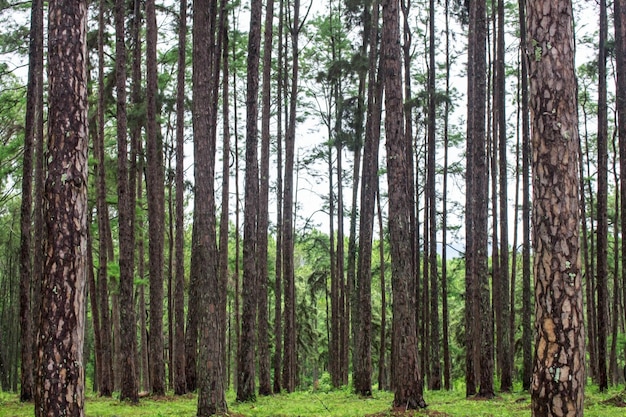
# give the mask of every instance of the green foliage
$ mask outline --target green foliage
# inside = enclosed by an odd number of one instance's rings
[[[372,398],[363,398],[355,395],[347,388],[339,390],[311,390],[265,397],[259,397],[255,403],[235,403],[235,392],[228,392],[229,416],[238,417],[351,417],[375,416],[380,417],[401,415],[390,411],[394,393],[374,390]],[[458,386],[452,391],[426,392],[425,397],[429,405],[426,410],[403,413],[404,417],[435,415],[454,417],[527,417],[530,413],[530,397],[528,393],[518,390],[512,393],[502,394],[491,400],[465,399],[463,386]],[[138,405],[134,405],[114,399],[99,397],[92,393],[86,397],[86,417],[106,417],[125,416],[129,417],[176,416],[190,417],[195,415],[197,402],[196,396],[191,394],[180,397],[171,396],[142,399]],[[585,415],[589,417],[620,417],[624,415],[624,391],[620,388],[613,389],[606,393],[599,393],[596,388],[587,387]],[[31,416],[33,412],[33,403],[20,403],[17,394],[0,393],[0,415],[5,416],[22,417]]]

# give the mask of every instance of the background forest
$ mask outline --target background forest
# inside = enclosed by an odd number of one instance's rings
[[[494,0],[485,2],[484,98],[471,83],[475,56],[470,1],[400,1],[398,85],[392,86],[385,58],[384,8],[369,0],[193,1],[89,0],[87,35],[89,112],[88,253],[85,367],[89,388],[101,395],[136,401],[141,393],[182,395],[202,388],[208,379],[222,381],[218,391],[235,390],[238,402],[285,391],[351,386],[359,395],[372,395],[372,389],[395,390],[405,376],[393,374],[392,351],[405,348],[394,343],[394,316],[411,323],[423,385],[430,390],[465,390],[467,397],[530,388],[535,338],[531,240],[531,159],[527,59],[541,58],[542,48],[526,49],[525,2]],[[46,165],[47,84],[46,17],[43,2],[0,1],[0,388],[32,400],[35,340],[40,314],[44,239],[43,196]],[[574,1],[575,55],[579,122],[580,240],[588,380],[603,390],[623,382],[626,359],[626,268],[623,239],[626,153],[618,120],[618,57],[613,2]],[[407,161],[409,247],[396,247],[394,184],[390,172],[400,156]],[[485,269],[476,271],[473,218],[479,211],[467,202],[484,186]],[[474,164],[471,140],[477,99],[484,107],[484,171]],[[400,291],[393,284],[391,254],[405,253],[409,278]],[[388,115],[399,115],[407,149],[393,149]],[[205,405],[210,412],[226,409],[225,399]],[[482,293],[468,285],[478,271]],[[221,359],[204,375],[208,356]],[[412,408],[424,405],[409,393]],[[492,332],[479,336],[483,322]],[[389,97],[400,98],[394,111]]]

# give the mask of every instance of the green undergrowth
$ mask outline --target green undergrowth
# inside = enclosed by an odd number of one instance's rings
[[[428,406],[425,410],[410,412],[399,409],[392,410],[393,393],[374,391],[373,396],[369,398],[358,397],[347,388],[339,390],[319,391],[301,391],[290,394],[281,394],[268,397],[258,397],[255,402],[237,403],[233,392],[228,393],[229,412],[226,416],[237,417],[411,417],[417,416],[458,417],[530,417],[530,397],[528,393],[519,391],[508,394],[500,394],[491,400],[466,399],[462,388],[447,392],[443,391],[429,391],[424,394]],[[86,396],[86,417],[195,417],[197,397],[192,394],[180,397],[172,396],[143,398],[137,406],[111,398],[102,398],[93,394]],[[606,393],[599,393],[596,387],[587,387],[585,404],[585,417],[623,417],[626,413],[626,392],[621,386]],[[33,403],[20,404],[17,394],[0,393],[0,417],[25,417],[33,415]]]

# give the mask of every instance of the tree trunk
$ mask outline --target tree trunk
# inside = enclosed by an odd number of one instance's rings
[[[387,288],[385,276],[385,269],[384,238],[384,229],[382,217],[382,211],[380,199],[380,191],[376,193],[377,201],[377,212],[379,231],[379,251],[380,273],[381,305],[381,319],[380,342],[379,351],[378,374],[378,390],[384,390],[388,389],[388,375],[386,363],[387,339],[387,299],[386,301]]]
[[[258,160],[257,152],[258,144],[258,105],[260,48],[262,9],[261,0],[256,0],[251,3],[250,26],[248,41],[247,68],[246,111],[246,148],[244,225],[243,262],[242,300],[243,306],[241,336],[238,353],[237,368],[237,401],[250,401],[255,399],[256,336],[257,311],[258,303],[258,275],[257,228],[259,189]]]
[[[296,328],[295,317],[296,301],[294,259],[294,233],[293,229],[294,203],[294,160],[296,128],[296,116],[298,89],[299,59],[298,39],[301,27],[300,16],[300,0],[294,0],[292,21],[290,29],[292,50],[292,62],[291,89],[289,101],[289,118],[285,140],[285,166],[283,212],[282,226],[283,230],[283,263],[284,285],[284,313],[285,317],[284,328],[283,387],[289,392],[294,392],[296,383],[296,371],[297,367],[296,360]]]
[[[395,388],[394,405],[413,409],[426,406],[423,399],[423,383],[421,378],[417,351],[418,345],[415,322],[415,282],[412,278],[412,263],[406,260],[412,258],[411,244],[413,236],[409,233],[412,195],[412,184],[407,183],[409,168],[407,161],[407,148],[410,144],[406,138],[403,123],[404,112],[402,98],[402,91],[398,0],[383,0],[383,21],[381,47],[381,64],[384,75],[385,105],[386,112],[385,121],[389,199],[389,224],[391,244],[392,271],[393,313],[394,326],[393,335],[395,348],[392,354],[396,357],[392,360],[394,368]]]
[[[119,290],[119,303],[125,308],[120,308],[120,362],[121,376],[120,399],[134,402],[138,401],[136,370],[136,321],[134,308],[127,308],[135,305],[134,296],[134,233],[135,193],[134,182],[130,182],[127,151],[128,144],[127,136],[126,89],[126,61],[125,28],[126,3],[122,0],[117,0],[115,6],[116,44],[117,137],[118,145],[118,201],[119,223],[119,263],[120,267]]]
[[[374,212],[378,187],[378,170],[380,133],[382,117],[382,102],[383,84],[377,75],[378,47],[379,6],[377,1],[372,4],[370,41],[369,48],[368,91],[367,114],[363,155],[362,183],[361,190],[359,236],[359,252],[356,284],[358,321],[358,336],[355,341],[354,366],[353,382],[355,390],[360,396],[371,396],[371,374],[372,370],[371,357],[372,330],[371,291],[371,266]],[[384,352],[385,328],[382,322],[380,353],[379,372],[384,372]],[[384,267],[382,263],[384,260],[381,255],[381,289],[384,284]],[[379,387],[385,383],[379,373]],[[380,245],[383,245],[382,230]],[[385,302],[383,302],[383,318],[384,316]],[[385,293],[383,289],[382,294],[384,299]]]
[[[446,99],[444,107],[444,155],[442,197],[442,251],[441,255],[442,263],[441,275],[442,291],[442,302],[443,360],[444,364],[443,375],[444,385],[445,389],[449,391],[452,387],[451,376],[451,362],[449,342],[449,318],[447,280],[447,217],[448,173],[449,133],[449,125],[450,103]],[[445,0],[445,5],[446,61],[445,65],[446,83],[446,96],[450,95],[450,57],[449,0]]]
[[[198,361],[198,386],[199,390],[197,416],[207,416],[221,412],[225,412],[227,408],[223,383],[224,373],[223,355],[224,343],[224,330],[221,325],[222,308],[226,295],[221,292],[224,288],[219,282],[214,189],[216,144],[215,139],[217,87],[219,83],[219,60],[216,56],[215,35],[216,0],[194,0],[193,5],[193,119],[195,175],[194,218],[194,242],[192,250],[191,275],[196,285],[195,294],[198,298],[197,303],[197,312],[199,316],[199,333],[200,337]],[[206,49],[207,44],[212,46]]]
[[[86,40],[87,4],[83,1],[54,1],[49,1],[48,30],[49,35],[48,74],[49,85],[48,158],[48,174],[45,187],[46,252],[42,289],[42,311],[37,340],[39,361],[35,415],[39,417],[51,415],[83,416],[85,380],[83,357],[86,269],[87,191],[88,171],[87,162],[88,146]]]
[[[31,293],[31,283],[33,279],[32,248],[32,227],[34,154],[35,144],[43,138],[37,136],[43,121],[43,115],[41,111],[42,98],[43,72],[43,1],[33,1],[31,8],[31,21],[29,47],[29,62],[23,155],[22,196],[20,218],[20,334],[21,358],[20,401],[27,402],[33,400],[34,353],[33,355],[34,332],[33,317],[31,311],[32,300]],[[37,199],[41,199],[40,195],[36,195]]]
[[[579,150],[576,87],[574,66],[572,6],[570,1],[535,0],[529,2],[527,24],[532,42],[527,46],[532,53],[530,61],[531,101],[533,134],[532,139],[533,163],[533,218],[536,291],[536,327],[534,373],[531,385],[533,416],[583,416],[585,365],[581,270],[579,239],[578,160],[577,155]]]
[[[163,153],[162,139],[158,130],[157,115],[157,102],[156,97],[158,92],[157,77],[157,27],[155,5],[155,0],[146,0],[146,70],[147,76],[146,99],[146,123],[147,173],[146,177],[149,227],[149,266],[150,288],[150,338],[151,390],[153,395],[165,395],[165,375],[163,333],[163,277],[164,255],[164,186]]]
[[[95,136],[94,151],[97,163],[96,168],[96,184],[99,252],[97,277],[100,298],[99,303],[101,322],[102,357],[103,365],[100,370],[100,376],[99,387],[101,396],[111,396],[114,388],[113,379],[113,365],[112,350],[113,342],[111,338],[112,330],[112,325],[110,317],[109,302],[108,273],[109,252],[107,235],[109,218],[108,207],[106,197],[106,170],[104,160],[104,78],[104,22],[105,4],[102,0],[99,5],[98,54],[98,94],[97,117],[97,132]]]
[[[276,157],[276,212],[277,210],[276,221],[277,227],[276,236],[275,284],[274,333],[274,355],[272,359],[272,365],[274,373],[273,386],[273,390],[276,395],[281,392],[281,378],[283,342],[282,335],[283,335],[282,322],[282,282],[283,276],[282,272],[283,260],[283,229],[281,226],[283,223],[283,163],[282,144],[283,140],[282,129],[282,111],[278,110],[277,114]],[[279,5],[278,48],[278,53],[277,66],[278,70],[277,109],[283,109],[283,96],[286,92],[284,81],[285,77],[283,66],[284,53],[283,48],[284,6],[284,1],[280,0]]]
[[[531,159],[530,136],[528,71],[529,63],[529,52],[526,48],[527,41],[526,30],[526,9],[525,0],[519,0],[520,23],[521,65],[521,87],[522,135],[522,225],[523,232],[522,255],[522,348],[523,352],[522,379],[522,388],[529,391],[532,374],[532,341],[531,312],[533,307],[531,293],[531,266],[530,215],[531,210],[530,201],[530,163]]]
[[[268,298],[268,287],[269,283],[268,268],[268,239],[269,217],[269,188],[270,166],[270,129],[271,107],[271,68],[274,7],[274,0],[268,0],[266,4],[265,29],[264,34],[262,104],[261,146],[258,225],[258,275],[259,279],[258,334],[259,380],[259,394],[264,396],[272,394],[271,380]]]
[[[175,207],[175,267],[174,312],[174,321],[173,354],[174,392],[177,396],[187,393],[185,367],[185,349],[184,342],[185,338],[184,323],[184,289],[185,285],[184,268],[184,227],[184,141],[185,95],[186,42],[187,30],[187,0],[181,0],[179,20],[177,91],[176,100],[176,145],[175,198],[176,202]]]
[[[626,51],[626,2],[623,0],[616,0],[614,3],[614,17],[616,52],[615,57],[616,61],[617,75],[616,101],[618,126],[619,162],[620,167],[619,172],[620,181],[619,185],[620,195],[620,229],[622,232],[626,230],[626,117],[626,54],[623,52]],[[620,247],[622,256],[626,253],[626,239],[622,238]],[[622,261],[620,274],[622,278],[626,276],[626,262]],[[622,301],[626,304],[626,285],[623,285],[622,292]],[[626,307],[622,312],[623,315],[622,320],[626,321]]]
[[[428,153],[427,176],[427,187],[429,216],[429,249],[430,303],[430,377],[428,381],[431,390],[441,390],[440,338],[439,327],[439,289],[437,261],[437,215],[436,182],[436,100],[435,93],[436,65],[435,54],[436,50],[435,43],[435,0],[430,0],[429,15],[429,60],[428,83]]]
[[[506,116],[506,84],[505,61],[505,33],[504,0],[497,0],[497,17],[496,72],[496,83],[495,87],[497,103],[494,104],[497,129],[497,134],[493,136],[498,138],[497,144],[499,168],[499,198],[500,254],[498,283],[501,297],[501,306],[500,337],[498,344],[500,351],[500,391],[509,392],[512,388],[512,372],[514,356],[511,351],[509,322],[511,313],[510,308],[509,293],[510,289],[509,282],[508,204],[508,180]],[[496,151],[496,142],[494,142],[494,154]]]
[[[598,381],[600,392],[608,390],[607,364],[607,344],[609,320],[608,309],[609,302],[608,287],[608,159],[608,138],[606,60],[607,20],[606,0],[600,0],[600,20],[598,74],[598,126],[597,149],[598,154],[597,191],[597,291],[597,303],[598,309],[596,318],[597,322],[598,364]]]
[[[229,264],[229,218],[230,172],[230,131],[229,100],[229,59],[228,61],[229,47],[227,16],[226,10],[227,0],[221,0],[219,27],[222,41],[222,50],[217,52],[222,53],[222,60],[223,64],[222,91],[223,133],[222,158],[222,185],[221,208],[219,230],[219,282],[221,294],[227,295]],[[226,298],[220,308],[222,331],[226,338],[226,329],[230,327],[227,316],[226,305]],[[228,372],[224,382],[226,383],[225,389],[228,389],[230,384],[230,361],[225,348],[223,350],[223,359],[225,364],[228,364]],[[230,337],[229,340],[229,349],[230,347]]]

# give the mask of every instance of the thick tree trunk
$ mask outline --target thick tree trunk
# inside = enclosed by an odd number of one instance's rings
[[[87,203],[88,160],[87,67],[86,29],[87,5],[84,1],[53,1],[49,1],[48,38],[49,121],[48,126],[48,174],[45,187],[46,252],[42,289],[42,311],[37,340],[39,361],[35,415],[39,417],[52,415],[83,416],[85,381],[83,351],[85,310]]]
[[[410,216],[412,196],[412,184],[408,184],[407,177],[409,170],[407,158],[407,148],[410,144],[405,135],[400,58],[399,7],[398,0],[384,0],[382,4],[383,18],[381,49],[381,64],[384,75],[385,105],[386,112],[385,123],[389,193],[389,222],[392,264],[393,318],[394,358],[392,362],[394,368],[395,390],[394,405],[413,409],[426,406],[423,399],[423,384],[419,368],[418,345],[415,322],[415,282],[412,278],[412,262],[406,261],[412,258],[410,226]]]
[[[535,262],[536,333],[534,374],[531,385],[533,416],[583,416],[585,361],[582,296],[581,267],[579,240],[578,158],[579,147],[572,16],[572,5],[570,1],[535,0],[529,2],[527,24],[531,43],[527,46],[532,53],[530,59],[531,101],[533,134],[532,139],[533,163],[533,222]]]
[[[219,58],[216,58],[215,36],[216,0],[194,0],[193,31],[193,119],[195,175],[194,220],[191,271],[193,282],[196,286],[194,295],[198,297],[196,306],[199,317],[199,344],[198,365],[198,402],[197,415],[202,417],[226,411],[224,384],[224,330],[222,326],[222,309],[226,294],[221,292],[226,288],[220,284],[218,273],[218,258],[216,236],[216,221],[214,192],[216,141],[215,137],[217,88],[219,84]],[[213,47],[206,48],[207,43]]]

